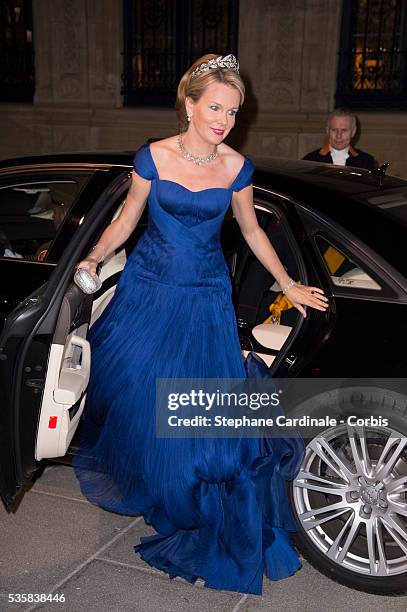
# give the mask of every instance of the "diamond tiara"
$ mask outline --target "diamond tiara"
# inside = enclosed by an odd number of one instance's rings
[[[219,56],[218,58],[209,60],[209,61],[201,64],[192,71],[191,78],[193,78],[198,75],[211,69],[224,68],[230,69],[235,71],[235,72],[239,73],[239,64],[235,56],[231,54],[225,56]]]

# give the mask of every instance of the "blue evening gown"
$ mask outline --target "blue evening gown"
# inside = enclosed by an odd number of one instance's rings
[[[145,561],[173,577],[180,576],[191,582],[201,577],[207,587],[261,595],[263,574],[275,581],[293,574],[301,565],[297,552],[290,543],[290,532],[296,531],[285,482],[295,476],[303,459],[304,445],[300,437],[263,439],[253,438],[156,438],[155,433],[155,378],[244,378],[248,376],[267,376],[252,354],[248,373],[240,349],[228,270],[220,245],[220,230],[233,193],[252,183],[253,165],[247,158],[230,188],[211,188],[194,192],[173,181],[160,179],[148,145],[144,145],[135,153],[134,168],[139,175],[151,181],[148,227],[129,257],[110,303],[89,331],[92,354],[92,368],[85,409],[81,421],[80,450],[74,461],[74,468],[84,494],[89,500],[110,511],[132,515],[142,514],[146,522],[157,530],[157,535],[142,538],[135,549]]]

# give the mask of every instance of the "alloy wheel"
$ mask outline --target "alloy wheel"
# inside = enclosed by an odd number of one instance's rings
[[[311,542],[322,554],[343,568],[369,577],[385,577],[407,572],[407,438],[395,429],[354,427],[342,425],[323,432],[307,445],[306,454],[299,473],[293,483],[293,503],[300,525]]]

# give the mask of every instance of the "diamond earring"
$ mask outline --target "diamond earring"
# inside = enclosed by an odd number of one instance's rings
[[[187,118],[188,124],[191,120],[192,116],[193,115],[187,112]]]

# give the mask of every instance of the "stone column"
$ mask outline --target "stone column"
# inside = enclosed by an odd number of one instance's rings
[[[123,5],[122,1],[114,0],[86,0],[88,11],[88,49],[89,79],[89,104],[94,108],[115,108],[122,106],[121,85],[121,76],[123,72]]]
[[[241,0],[239,20],[239,57],[242,67],[242,76],[248,84],[249,94],[247,106],[241,117],[246,124],[240,128],[248,133],[243,149],[253,155],[264,157],[273,156],[285,158],[295,158],[297,154],[297,124],[301,97],[301,60],[305,11],[305,0]]]
[[[293,111],[298,110],[300,105],[301,65],[302,36],[304,19],[304,0],[257,0],[253,2],[249,0],[240,0],[239,54],[244,74],[251,81],[258,108],[263,112],[270,112]]]
[[[241,0],[239,22],[239,58],[241,62],[243,76],[253,95],[248,101],[248,112],[243,112],[249,134],[243,147],[249,152],[261,156],[271,156],[294,159],[304,153],[310,142],[321,141],[324,117],[329,107],[332,106],[336,84],[337,56],[342,1],[338,0],[250,0]]]
[[[300,109],[309,112],[319,112],[326,113],[333,108],[337,77],[337,67],[341,20],[341,8],[342,2],[338,0],[307,0],[304,24],[303,45],[301,56],[301,88]]]
[[[36,56],[35,60],[37,85],[34,103],[59,105],[78,106],[82,107],[88,105],[89,98],[87,16],[87,3],[82,0],[36,0],[33,7],[34,21],[34,45]]]
[[[326,117],[328,112],[334,108],[336,86],[342,10],[342,2],[338,0],[307,0],[304,25],[303,46],[301,57],[302,66],[300,108],[302,112],[306,113],[306,117],[298,138],[298,157],[302,157],[308,152],[322,146],[325,136]]]

